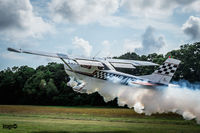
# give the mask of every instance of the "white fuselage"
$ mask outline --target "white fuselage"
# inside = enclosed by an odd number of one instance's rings
[[[68,65],[72,68],[70,68],[66,65],[64,65],[65,70],[66,72],[71,78],[69,85],[76,91],[84,92],[84,89],[82,88],[87,88],[87,90],[92,90],[94,89],[90,89],[95,86],[97,90],[98,89],[101,88],[106,85],[109,84],[113,86],[117,85],[117,86],[121,85],[136,86],[147,85],[151,84],[147,79],[143,79],[139,77],[128,74],[123,73],[115,70],[110,63],[105,61],[104,64],[105,65],[104,69],[96,66],[87,66],[79,65],[75,62],[71,61],[72,62],[68,62]],[[78,82],[75,84],[74,86],[74,82]],[[70,85],[70,83],[73,83],[73,85]]]

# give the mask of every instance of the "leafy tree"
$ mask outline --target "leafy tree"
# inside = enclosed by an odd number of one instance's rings
[[[182,61],[178,70],[175,74],[174,78],[175,80],[184,79],[189,81],[192,82],[200,81],[200,48],[200,42],[197,42],[192,45],[186,44],[181,46],[179,50],[174,50],[166,54],[167,57],[170,56],[178,59]]]
[[[53,79],[50,79],[46,86],[46,91],[47,95],[51,97],[52,96],[57,94],[58,92],[57,88],[54,83]]]
[[[15,86],[16,82],[14,76],[14,74],[10,68],[9,68],[6,70],[1,72],[0,75],[0,101],[1,104],[8,104],[17,103],[15,102],[16,96],[14,95],[15,93]]]

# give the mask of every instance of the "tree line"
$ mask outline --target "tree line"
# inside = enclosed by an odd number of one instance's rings
[[[64,72],[63,64],[53,63],[48,63],[48,65],[44,66],[43,65],[39,66],[35,69],[27,66],[14,67],[10,68],[0,71],[0,104],[17,104],[40,105],[51,105],[74,106],[100,106],[117,107],[117,98],[112,101],[105,103],[102,96],[97,93],[89,94],[82,94],[74,92],[72,88],[67,86],[67,82],[69,81],[69,76]],[[173,78],[173,80],[177,81],[182,79],[187,80],[190,82],[200,82],[200,41],[192,44],[186,44],[179,47],[181,48],[177,50],[173,50],[164,55],[155,53],[147,55],[138,55],[134,52],[130,52],[115,58],[124,59],[130,59],[147,61],[151,61],[158,64],[162,64],[169,56],[178,59],[182,61],[178,69]],[[143,75],[152,73],[156,68],[154,67],[138,67],[135,69],[117,69],[120,71],[137,75]]]

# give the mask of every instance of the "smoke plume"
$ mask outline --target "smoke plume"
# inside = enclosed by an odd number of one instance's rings
[[[136,85],[132,85],[124,86],[119,84],[121,79],[119,78],[108,78],[108,81],[103,81],[98,79],[90,78],[84,78],[84,83],[85,81],[86,85],[83,92],[85,92],[89,94],[94,92],[98,92],[104,98],[105,102],[107,102],[116,98],[117,96],[118,100],[118,105],[121,106],[127,105],[130,108],[134,108],[134,110],[138,113],[144,113],[145,115],[149,115],[157,113],[167,113],[171,112],[176,113],[182,115],[184,119],[189,120],[195,119],[199,125],[200,123],[200,89],[200,84],[190,84],[189,82],[185,81],[174,82],[173,84],[168,84],[170,85],[165,87],[147,88],[143,87],[145,86]]]

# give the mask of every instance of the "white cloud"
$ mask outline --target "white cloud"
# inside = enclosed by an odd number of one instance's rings
[[[184,7],[183,6],[183,11],[186,12],[190,12],[194,11],[198,13],[200,12],[200,7],[199,9],[200,5],[200,1],[198,0],[195,1],[189,5]],[[189,1],[190,0],[188,0],[188,1]]]
[[[0,0],[0,29],[1,39],[6,36],[8,39],[32,37],[41,37],[43,33],[49,32],[52,31],[52,26],[48,23],[44,21],[42,17],[36,16],[33,12],[33,8],[29,0]]]
[[[52,0],[49,4],[49,8],[52,14],[54,21],[59,22],[65,21],[70,22],[81,24],[87,24],[91,22],[95,22],[100,20],[107,16],[109,16],[115,13],[117,10],[119,6],[119,0],[97,0],[99,1],[93,0]]]
[[[86,56],[90,56],[92,49],[92,47],[89,42],[83,39],[84,38],[74,37],[72,41],[72,43],[74,46],[75,50],[80,51],[80,53],[85,55]]]
[[[102,43],[103,46],[106,47],[110,47],[112,45],[108,40],[104,40]]]
[[[149,26],[150,27],[147,27],[143,35],[142,36],[142,48],[136,48],[135,51],[136,53],[141,54],[146,54],[155,53],[153,52],[158,53],[160,49],[166,45],[165,40],[163,36],[158,36],[158,38],[155,34],[155,29],[153,27]]]
[[[167,18],[168,17],[173,14],[174,10],[178,8],[181,8],[182,10],[190,6],[192,11],[200,11],[195,9],[196,5],[193,3],[197,3],[198,0],[123,0],[120,6],[125,10],[129,12],[133,16],[150,18],[163,19]]]
[[[185,34],[191,37],[192,40],[200,40],[200,18],[198,17],[190,16],[190,18],[183,24],[182,29]]]
[[[181,8],[191,5],[197,1],[195,0],[190,1],[186,0],[179,1],[181,0],[171,0],[167,1],[163,0],[121,0],[97,0],[99,1],[91,0],[53,0],[48,4],[49,9],[51,13],[50,17],[51,16],[55,22],[59,22],[66,23],[66,22],[78,24],[86,24],[98,22],[100,25],[104,26],[113,27],[117,27],[121,26],[130,27],[134,29],[143,29],[149,25],[156,27],[160,27],[157,29],[168,30],[176,35],[180,34],[180,27],[175,24],[169,22],[169,16],[173,14],[176,8],[180,7]],[[135,15],[137,17],[131,17]]]
[[[96,54],[100,54],[97,56],[105,57],[112,56],[113,55],[111,47],[114,45],[109,41],[108,40],[104,40],[101,44],[101,49],[102,47],[101,51],[98,51],[100,52]]]
[[[140,41],[139,41],[127,39],[125,39],[123,45],[123,50],[124,54],[126,52],[134,52],[135,50],[135,49],[143,47],[142,46]]]
[[[162,18],[164,18],[172,13],[171,12],[169,9],[169,11],[160,9],[161,7],[160,8],[161,1],[155,0],[147,0],[149,1],[143,0],[125,0],[123,1],[122,1],[121,5],[125,10],[129,12],[130,15],[139,17],[154,18],[160,18],[162,16],[163,16]],[[165,15],[165,16],[162,15],[166,14]]]
[[[100,22],[100,24],[112,26],[117,26],[124,22],[123,17],[119,17],[117,13],[122,11],[124,16],[136,16],[141,18],[166,19],[173,14],[176,9],[178,8],[182,11],[191,11],[200,12],[200,7],[199,9],[200,4],[199,0],[144,0],[97,0],[99,1],[93,0],[52,0],[49,4],[49,8],[51,12],[54,21],[59,22],[70,22],[80,24],[86,24],[94,22]]]

